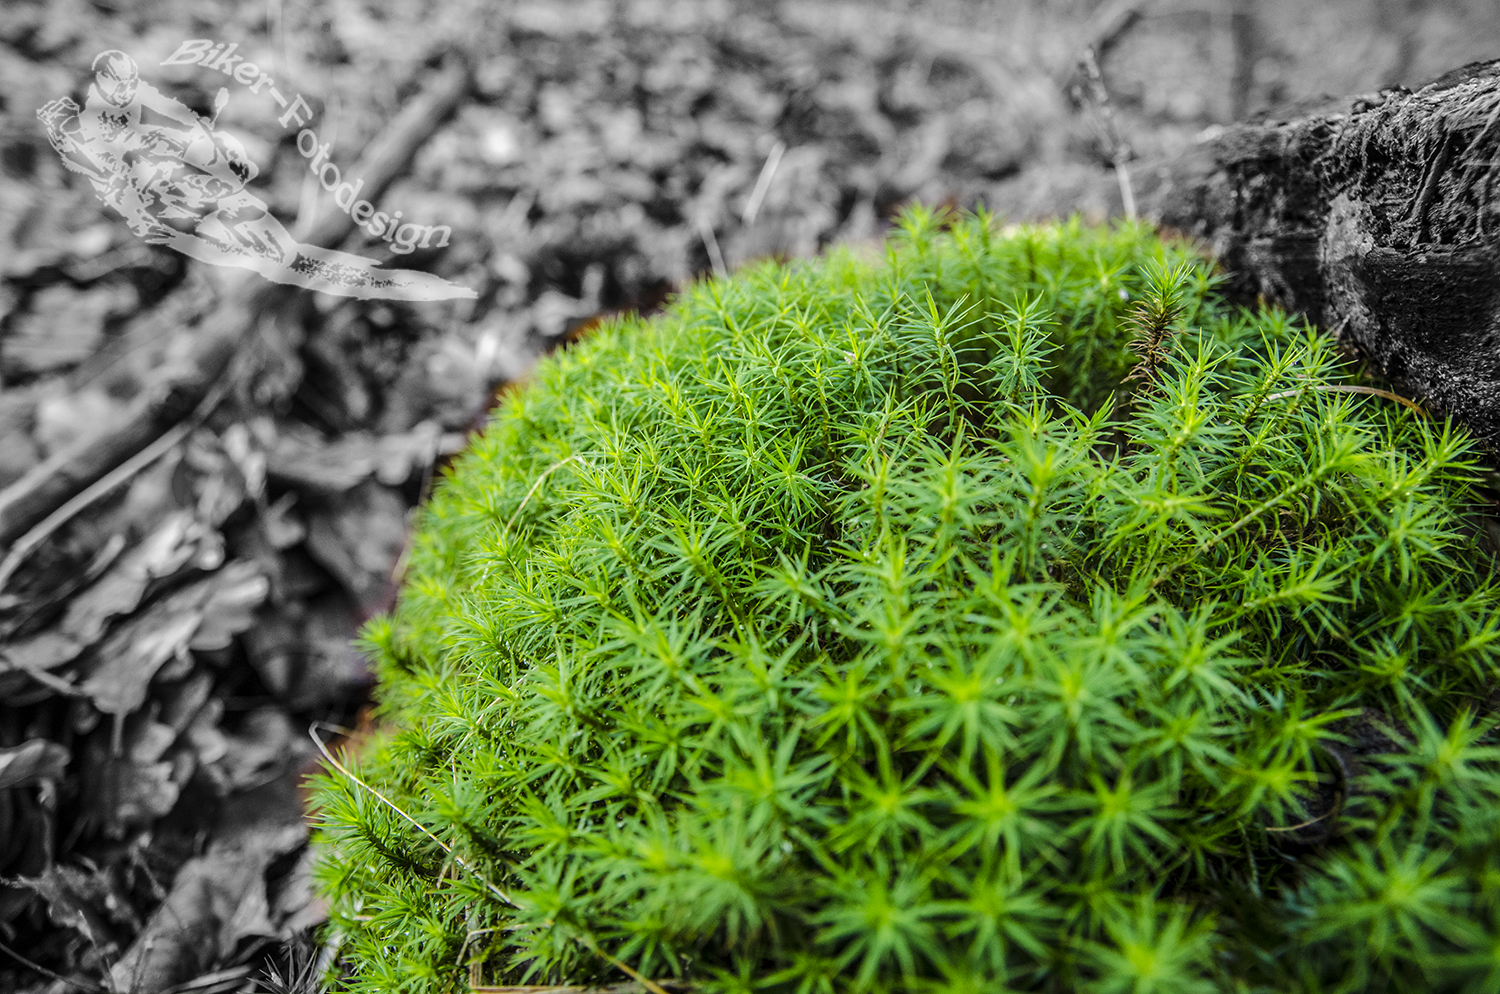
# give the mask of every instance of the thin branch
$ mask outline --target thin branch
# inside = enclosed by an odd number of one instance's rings
[[[1087,83],[1090,102],[1103,122],[1106,139],[1110,145],[1111,158],[1115,169],[1122,199],[1123,210],[1128,221],[1134,222],[1138,219],[1137,208],[1128,166],[1128,162],[1133,153],[1129,145],[1124,139],[1118,125],[1108,91],[1105,85],[1096,50],[1092,47],[1087,47],[1080,62]]]
[[[726,264],[712,226],[706,217],[700,214],[696,222],[700,234],[705,246],[715,274],[721,278],[728,278],[728,272]]]
[[[588,933],[585,931],[581,933],[583,941],[596,955],[601,957],[633,979],[636,983],[643,987],[652,994],[669,994],[666,990],[659,984],[643,975],[615,956],[602,950]]]
[[[1267,826],[1264,830],[1268,832],[1287,832],[1296,831],[1313,825],[1329,817],[1335,812],[1336,808],[1329,808],[1331,809],[1316,817],[1295,825],[1287,826]]]
[[[1086,47],[1092,49],[1101,55],[1106,52],[1141,18],[1142,0],[1112,0],[1101,6],[1091,19],[1090,34]]]

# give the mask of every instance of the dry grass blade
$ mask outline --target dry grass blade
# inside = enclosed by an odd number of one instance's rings
[[[577,461],[582,462],[581,457],[575,454],[553,464],[540,474],[504,526],[504,533],[509,534],[519,516],[541,485],[552,473],[573,462]]]
[[[598,956],[605,960],[634,980],[636,984],[653,994],[667,994],[665,987],[646,977],[618,958],[600,949],[596,942],[585,931],[581,937],[585,945]]]
[[[1426,418],[1432,417],[1424,408],[1412,401],[1393,392],[1374,387],[1355,385],[1329,385],[1325,384],[1306,388],[1322,392],[1334,392],[1375,396],[1394,401],[1405,406]],[[1303,388],[1267,395],[1266,401],[1282,399],[1300,394]]]
[[[357,784],[395,812],[441,848],[457,865],[483,884],[495,896],[503,902],[514,907],[515,903],[506,893],[485,878],[449,846],[399,806],[348,769],[335,758],[317,734],[320,726],[336,732],[341,730],[324,722],[315,722],[309,728],[309,734],[320,753],[337,771]]]

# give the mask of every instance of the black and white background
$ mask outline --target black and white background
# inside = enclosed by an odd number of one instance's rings
[[[0,815],[0,992],[275,990],[266,969],[319,954],[319,905],[310,888],[300,780],[319,760],[308,726],[361,727],[371,677],[350,641],[361,621],[393,604],[411,512],[500,391],[603,314],[657,308],[683,283],[766,256],[805,257],[834,242],[874,243],[907,202],[989,207],[1012,219],[1119,216],[1125,207],[1117,171],[1172,157],[1220,126],[1312,97],[1418,84],[1469,61],[1500,56],[1500,11],[1491,0],[764,0],[245,0],[0,0]],[[478,291],[476,301],[376,302],[311,294],[237,295],[222,272],[141,241],[51,149],[35,111],[56,96],[83,97],[97,52],[128,51],[154,86],[208,115],[224,76],[198,66],[160,66],[185,39],[229,42],[309,102],[336,164],[352,170],[454,66],[466,67],[462,91],[397,156],[401,166],[380,201],[422,223],[452,226],[451,245],[399,257],[354,237],[343,248],[436,273]],[[309,229],[334,206],[309,173],[274,104],[237,89],[219,119],[261,167],[255,190],[289,228]],[[214,334],[230,346],[205,366],[203,342]]]

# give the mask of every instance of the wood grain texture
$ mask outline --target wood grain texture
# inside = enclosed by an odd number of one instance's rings
[[[1492,447],[1500,442],[1500,203],[1500,65],[1499,61],[1468,65],[1414,91],[1397,89],[1305,107],[1293,114],[1230,127],[1179,159],[1140,170],[1142,215],[1207,241],[1231,277],[1230,291],[1245,299],[1264,296],[1338,334],[1419,402],[1464,421]]]

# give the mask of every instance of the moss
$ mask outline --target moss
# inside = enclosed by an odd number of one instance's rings
[[[412,820],[343,774],[322,780],[319,874],[356,991],[389,992],[624,979],[622,972],[736,990],[1312,991],[1493,989],[1500,976],[1500,757],[1483,710],[1497,668],[1497,587],[1469,526],[1475,454],[1462,432],[1366,392],[1324,339],[1275,312],[1234,311],[1216,299],[1208,265],[1140,228],[1066,225],[996,231],[984,216],[955,222],[915,211],[877,264],[843,253],[693,286],[661,318],[621,320],[544,365],[464,454],[423,511],[399,608],[367,629],[389,732],[351,761],[353,771]]]

